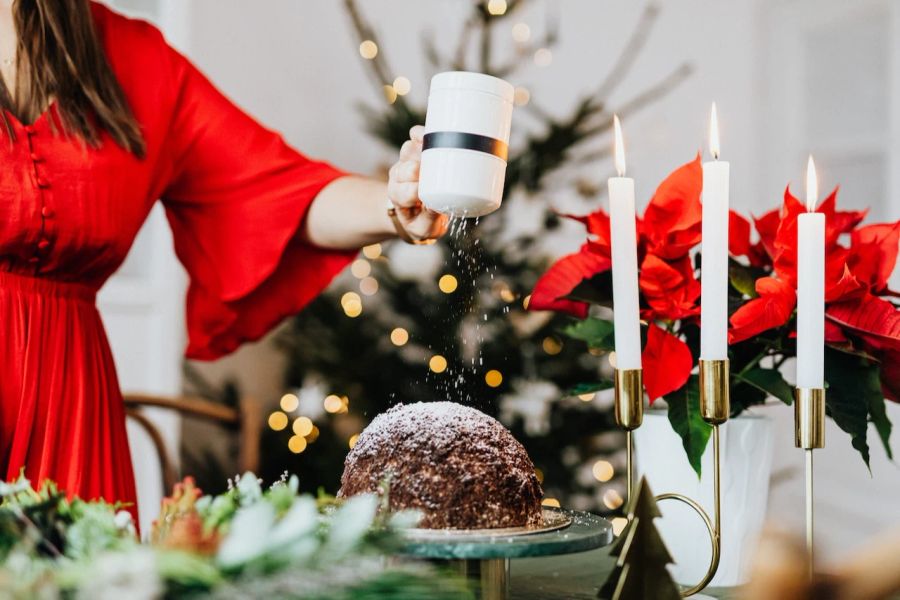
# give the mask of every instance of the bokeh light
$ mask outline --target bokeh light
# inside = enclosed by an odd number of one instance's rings
[[[390,335],[391,342],[396,346],[402,346],[406,344],[409,340],[409,334],[407,330],[401,327],[396,327],[398,328],[393,329]]]

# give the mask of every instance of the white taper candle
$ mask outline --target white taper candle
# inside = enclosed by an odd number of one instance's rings
[[[719,152],[719,140],[716,107],[713,103],[710,127],[710,151],[714,160],[703,164],[702,211],[701,318],[700,358],[704,360],[719,360],[727,358],[728,298],[728,264],[729,192],[730,166],[728,162],[718,160]]]
[[[824,388],[824,376],[825,240],[825,215],[814,212],[818,193],[817,180],[813,161],[811,156],[808,161],[807,172],[807,212],[798,216],[797,225],[798,242],[797,261],[797,386],[801,388]]]
[[[617,370],[641,369],[641,349],[636,228],[634,192],[634,179],[625,177],[624,146],[619,119],[614,116],[616,168],[619,176],[608,179],[613,286],[614,332]]]

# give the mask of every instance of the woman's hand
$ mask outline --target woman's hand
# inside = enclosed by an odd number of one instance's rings
[[[424,126],[416,125],[410,131],[410,139],[402,145],[398,161],[391,168],[389,172],[388,195],[391,203],[396,209],[397,216],[402,226],[413,239],[420,240],[433,239],[441,236],[447,231],[448,217],[425,207],[419,198],[419,171],[424,133]]]
[[[424,128],[418,125],[410,130],[410,139],[402,146],[398,162],[391,167],[387,186],[383,181],[354,176],[339,177],[320,190],[309,209],[301,233],[301,240],[321,248],[350,250],[396,237],[398,233],[395,221],[389,215],[385,202],[385,195],[396,212],[396,218],[409,240],[418,241],[440,237],[447,231],[448,216],[427,209],[419,199],[418,185]]]

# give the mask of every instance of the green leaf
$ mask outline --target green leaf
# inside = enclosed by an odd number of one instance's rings
[[[868,381],[871,375],[866,371],[874,371],[877,379],[877,368],[866,360],[826,347],[825,358],[825,368],[828,386],[826,394],[826,405],[829,415],[840,428],[851,436],[851,444],[860,454],[868,468],[870,454],[867,440],[868,418],[872,389]],[[881,396],[880,387],[876,393]]]
[[[781,374],[778,370],[756,367],[744,373],[735,375],[735,378],[745,382],[768,394],[777,398],[789,406],[793,403],[793,388],[786,382]]]
[[[707,445],[712,430],[712,426],[705,422],[700,415],[699,380],[698,375],[692,375],[687,384],[675,392],[665,397],[668,407],[668,417],[673,428],[682,439],[683,446],[691,466],[697,474],[699,479],[702,470],[701,459]]]
[[[593,393],[613,388],[613,382],[607,380],[593,383],[581,383],[577,384],[570,389],[567,394],[569,396],[576,396]]]
[[[885,405],[885,400],[882,394],[869,396],[869,404],[870,418],[875,426],[884,447],[886,453],[889,459],[893,460],[893,455],[890,443],[890,437],[892,430],[892,425],[887,415]]]
[[[564,328],[563,333],[569,337],[586,342],[590,347],[609,351],[614,350],[614,346],[613,322],[595,318],[588,318],[584,320],[576,322]]]
[[[751,298],[757,297],[757,293],[755,289],[755,279],[754,274],[750,268],[731,260],[729,267],[729,277],[731,285],[742,294]]]

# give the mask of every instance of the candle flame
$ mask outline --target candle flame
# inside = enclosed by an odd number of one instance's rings
[[[715,102],[712,103],[710,122],[710,133],[709,146],[710,152],[714,159],[718,160],[720,152],[719,130],[718,126],[717,111]]]
[[[806,182],[806,207],[809,212],[814,212],[818,195],[818,186],[816,170],[812,155],[810,155],[808,160]]]
[[[624,150],[624,143],[619,119],[617,115],[614,115],[614,126],[615,148],[615,166],[619,177],[624,177],[626,172],[626,166]]]

